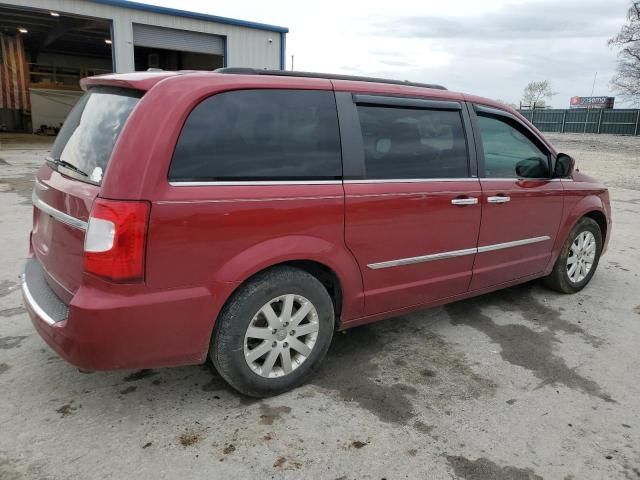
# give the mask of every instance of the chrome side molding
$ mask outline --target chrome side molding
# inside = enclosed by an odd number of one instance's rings
[[[493,251],[536,243],[550,240],[550,236],[541,236],[532,238],[473,248],[444,252],[421,256],[368,264],[368,268],[373,269],[379,269],[412,264],[433,261],[468,255]]]
[[[474,254],[476,253],[477,248],[470,248],[461,250],[451,251],[428,255],[401,259],[369,264],[367,266],[372,269],[379,269],[405,265],[426,262]]]
[[[403,179],[346,179],[342,182],[345,184],[381,184],[410,183],[427,183],[450,182],[472,182],[479,183],[480,178],[474,177],[463,177],[459,178],[425,178]]]
[[[477,248],[478,253],[482,253],[492,251],[509,248],[531,244],[545,241],[550,240],[550,236],[541,236],[532,238],[519,240],[491,245],[483,246]]]
[[[75,217],[74,217],[52,207],[40,199],[35,189],[32,194],[32,202],[35,208],[37,208],[43,212],[55,218],[64,224],[86,231],[88,227],[88,223]]]
[[[180,187],[211,186],[263,186],[286,185],[342,185],[342,180],[299,180],[261,181],[187,181],[175,180],[173,181],[169,181],[169,186]]]

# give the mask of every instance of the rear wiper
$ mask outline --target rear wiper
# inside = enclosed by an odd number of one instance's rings
[[[76,166],[66,161],[49,157],[47,157],[47,161],[66,168],[86,177],[90,176],[85,172],[80,169]]]

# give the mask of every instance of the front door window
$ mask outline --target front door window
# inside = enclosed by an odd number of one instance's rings
[[[479,115],[478,120],[484,153],[485,178],[550,178],[549,158],[539,147],[520,130],[506,120],[490,116]]]

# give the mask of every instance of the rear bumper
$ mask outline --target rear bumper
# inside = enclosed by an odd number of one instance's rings
[[[202,287],[156,291],[150,291],[142,285],[114,285],[96,281],[80,287],[69,304],[65,305],[50,289],[46,284],[42,285],[33,263],[38,261],[30,258],[24,272],[22,289],[24,302],[35,329],[51,348],[72,365],[85,370],[107,370],[158,367],[204,363],[208,352],[210,338],[217,311],[215,298],[209,289]]]
[[[68,307],[53,291],[46,282],[44,272],[38,261],[34,258],[29,258],[25,266],[22,285],[22,291],[25,305],[45,323],[51,327],[67,319],[68,315]]]

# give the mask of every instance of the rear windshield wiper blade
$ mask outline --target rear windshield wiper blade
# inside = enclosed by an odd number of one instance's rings
[[[88,177],[90,176],[85,172],[80,169],[76,166],[66,161],[49,157],[47,157],[47,161],[48,161],[55,164],[56,165],[62,166],[75,172],[83,176]]]

